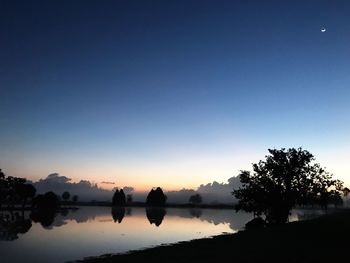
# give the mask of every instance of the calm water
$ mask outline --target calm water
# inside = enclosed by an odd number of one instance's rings
[[[29,213],[24,214],[24,220],[20,213],[16,219],[8,219],[3,212],[0,227],[0,248],[1,262],[34,262],[39,263],[43,262],[60,263],[84,258],[90,256],[98,256],[103,254],[124,252],[163,244],[207,237],[224,233],[232,233],[243,228],[245,223],[253,217],[249,213],[236,213],[231,210],[201,209],[182,209],[170,208],[160,210],[140,208],[114,209],[103,207],[81,207],[80,209],[64,214],[59,214],[51,218],[44,219],[32,216],[33,220],[29,220]],[[301,218],[302,214],[294,212],[290,220],[297,220]],[[6,224],[9,220],[17,224]]]

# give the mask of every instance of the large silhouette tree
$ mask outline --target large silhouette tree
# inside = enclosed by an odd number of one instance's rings
[[[147,205],[154,206],[164,206],[166,202],[167,198],[163,191],[160,187],[155,188],[157,189],[152,189],[147,196],[146,201]]]
[[[126,202],[126,197],[124,192],[122,188],[121,190],[116,189],[112,199],[112,204],[115,206],[125,206]]]
[[[242,187],[233,191],[233,195],[238,199],[237,210],[243,210],[248,212],[252,212],[256,215],[266,215],[266,222],[274,224],[287,222],[290,211],[294,206],[298,205],[317,204],[326,207],[329,203],[337,204],[341,203],[341,192],[343,187],[341,181],[332,179],[332,175],[325,171],[318,163],[314,163],[315,158],[311,153],[301,148],[295,149],[296,148],[287,149],[283,148],[279,150],[275,149],[269,149],[269,154],[264,161],[262,160],[253,165],[253,174],[249,171],[241,171],[240,176]]]

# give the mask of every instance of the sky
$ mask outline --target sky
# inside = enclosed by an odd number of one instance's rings
[[[112,186],[101,182],[113,182],[117,185],[129,185],[140,191],[156,186],[161,186],[168,190],[191,188],[213,181],[224,182],[244,169],[251,169],[251,164],[264,158],[268,148],[302,147],[315,155],[317,161],[336,177],[350,184],[350,15],[350,1],[299,1],[295,0],[257,1],[193,1],[189,0],[149,1],[6,1],[0,0],[0,167],[8,175],[24,177],[34,181],[56,172],[75,181],[88,180],[107,188]]]

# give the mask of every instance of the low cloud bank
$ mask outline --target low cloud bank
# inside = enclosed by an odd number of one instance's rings
[[[113,195],[113,191],[100,188],[96,185],[86,180],[82,180],[77,183],[71,182],[71,178],[57,174],[59,173],[52,173],[45,178],[33,183],[36,188],[38,193],[44,193],[50,191],[52,191],[59,195],[66,191],[70,192],[71,196],[78,195],[80,201],[90,201],[94,200],[99,201],[111,201]],[[236,201],[232,194],[233,189],[237,189],[241,185],[238,177],[232,177],[228,179],[227,183],[219,183],[215,181],[211,183],[201,185],[196,189],[182,189],[178,191],[170,191],[166,192],[168,203],[187,203],[191,195],[198,193],[202,196],[203,203],[210,204],[220,203],[224,204],[235,203]],[[126,194],[132,194],[134,201],[144,202],[148,193],[143,193],[135,192],[135,189],[131,186],[126,186],[122,188]]]
[[[175,191],[170,191],[166,192],[167,198],[167,202],[170,203],[188,203],[190,196],[196,194],[196,191],[192,189],[181,189],[183,190]]]
[[[209,183],[205,185],[203,185],[203,184],[198,187],[197,192],[201,195],[203,199],[203,203],[234,203],[237,201],[232,194],[233,189],[238,189],[241,185],[240,181],[238,176],[235,176],[228,179],[227,183],[219,183],[215,181],[213,183]]]
[[[59,175],[58,173],[52,173],[45,178],[33,183],[38,193],[46,193],[44,192],[52,191],[61,196],[64,191],[68,191],[72,195],[79,195],[79,201],[90,201],[94,200],[101,201],[110,201],[112,192],[111,191],[99,188],[96,184],[91,183],[91,182],[86,180],[82,180],[77,183],[71,182],[71,178]]]

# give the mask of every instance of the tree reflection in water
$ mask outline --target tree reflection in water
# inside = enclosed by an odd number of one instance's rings
[[[114,222],[118,222],[120,224],[122,221],[125,215],[125,207],[124,207],[114,206],[116,207],[112,207],[112,215]]]
[[[235,230],[243,228],[246,222],[252,219],[252,215],[240,212],[237,216],[233,211],[227,210],[202,209],[197,207],[188,209],[176,208],[168,208],[167,210],[163,207],[151,207],[141,208],[119,206],[110,208],[92,207],[82,207],[76,210],[66,209],[34,209],[31,211],[0,211],[0,240],[13,240],[21,238],[21,234],[28,232],[34,223],[40,224],[41,227],[50,230],[57,227],[61,227],[67,224],[71,221],[78,223],[84,223],[90,220],[96,220],[97,217],[109,215],[114,221],[120,224],[125,223],[125,217],[138,217],[148,221],[150,225],[161,226],[166,215],[170,218],[192,218],[199,219],[215,225],[222,223],[227,223],[231,229]]]
[[[56,211],[54,210],[46,210],[48,211],[40,210],[36,210],[38,211],[33,211],[30,216],[33,222],[38,223],[39,223],[45,228],[49,228],[54,222],[56,214]]]
[[[29,219],[25,219],[24,215],[23,213],[15,212],[16,213],[10,212],[12,213],[1,213],[0,216],[0,240],[5,241],[10,241],[18,239],[18,234],[23,234],[29,231],[29,230],[32,226],[31,220]]]
[[[196,218],[200,218],[202,215],[202,210],[201,208],[193,207],[195,208],[190,208],[190,209],[189,211],[191,216]]]
[[[166,214],[166,210],[163,208],[159,207],[147,207],[146,210],[146,214],[148,221],[149,219],[150,224],[155,224],[157,227],[160,226]]]

